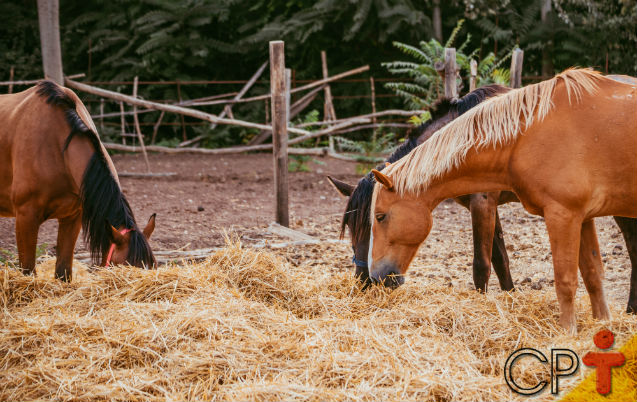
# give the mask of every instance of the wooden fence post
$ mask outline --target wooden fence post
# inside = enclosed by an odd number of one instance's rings
[[[477,62],[473,59],[471,59],[470,64],[470,92],[476,89],[477,73]]]
[[[457,70],[456,63],[456,48],[445,48],[445,54],[444,77],[444,82],[445,98],[457,98],[456,71]]]
[[[13,84],[12,82],[14,78],[14,66],[11,66],[10,70],[9,81],[11,82],[8,87],[8,94],[11,94],[13,90]]]
[[[149,162],[142,133],[141,134],[141,130],[137,113],[137,106],[133,104],[133,118],[136,131],[137,135],[143,154],[148,174],[151,171]],[[133,97],[137,99],[138,87],[138,76],[134,77]]]
[[[286,81],[285,66],[284,41],[270,41],[269,46],[272,119],[273,152],[274,166],[274,182],[276,197],[275,218],[277,223],[289,227],[288,171],[288,159],[287,150],[288,140],[287,125],[288,121],[286,103],[289,89]]]
[[[370,77],[371,98],[371,100],[372,114],[376,114],[375,90],[375,85],[374,78]],[[372,119],[372,122],[375,126],[377,123],[377,119],[375,115]]]
[[[125,127],[125,123],[124,106],[122,101],[119,102],[120,110],[120,119],[121,129],[122,145],[126,145]]]
[[[510,79],[510,84],[511,88],[521,88],[521,81],[523,61],[523,55],[524,53],[522,49],[516,48],[513,53],[511,62]]]
[[[104,106],[105,102],[104,98],[101,98],[100,101],[100,133],[104,134],[104,116],[103,118],[104,112]]]
[[[37,0],[41,48],[43,67],[45,77],[54,81],[60,85],[64,85],[59,28],[59,0]]]

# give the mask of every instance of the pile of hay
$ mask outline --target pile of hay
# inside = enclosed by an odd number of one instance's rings
[[[41,264],[35,280],[7,267],[0,269],[0,400],[209,400],[526,400],[508,389],[501,373],[508,354],[521,347],[535,347],[549,356],[551,346],[569,347],[581,355],[594,348],[591,336],[603,326],[591,320],[588,299],[578,300],[580,334],[572,339],[557,327],[557,303],[553,290],[479,294],[472,290],[452,288],[441,281],[424,285],[411,281],[393,292],[377,288],[362,293],[350,273],[323,273],[306,266],[293,267],[272,253],[243,250],[238,244],[230,244],[203,263],[165,267],[152,271],[121,267],[90,272],[76,265],[75,281],[68,285],[53,279],[53,260]],[[614,306],[614,321],[605,324],[615,333],[618,346],[636,331],[635,319],[620,312],[623,306]],[[548,367],[533,363],[533,359],[522,359],[516,370],[519,379],[531,383],[548,376]],[[580,374],[562,383],[565,387],[583,378],[589,371],[580,369]],[[541,398],[552,399],[548,389]]]

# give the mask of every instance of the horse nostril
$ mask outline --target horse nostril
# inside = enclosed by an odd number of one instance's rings
[[[378,274],[373,276],[372,280],[375,283],[381,284],[392,289],[396,288],[404,283],[404,276],[399,273],[397,269],[390,265],[380,270]]]

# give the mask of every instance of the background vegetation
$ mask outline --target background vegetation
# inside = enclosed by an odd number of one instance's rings
[[[144,81],[179,80],[246,80],[267,57],[267,41],[274,39],[286,40],[286,63],[295,70],[295,79],[312,79],[320,76],[320,50],[327,50],[330,73],[369,64],[374,77],[387,77],[391,74],[381,63],[405,59],[404,46],[394,46],[393,41],[417,47],[434,39],[445,44],[460,19],[466,20],[458,33],[457,47],[465,42],[465,54],[472,54],[479,60],[504,57],[517,45],[525,50],[524,76],[547,76],[571,66],[590,66],[613,73],[637,75],[637,0],[187,0],[183,1],[161,0],[61,0],[60,19],[64,69],[66,74],[85,72],[89,81],[113,81],[130,80],[137,75]],[[36,0],[14,0],[0,3],[0,73],[8,80],[10,67],[15,67],[15,80],[42,77]],[[252,133],[237,129],[219,128],[210,136],[209,145],[227,145],[245,141]],[[182,86],[181,97],[190,98],[238,90],[241,84],[233,85]],[[371,107],[367,99],[336,99],[336,110],[340,117],[369,111]],[[148,99],[177,99],[176,85],[151,85],[139,88],[141,96]],[[235,116],[263,122],[265,113],[263,104],[236,107]],[[334,95],[366,94],[370,91],[368,82],[333,85]],[[381,97],[377,99],[378,108],[401,107],[408,99]],[[181,136],[181,127],[165,127],[159,136],[166,141]],[[263,82],[253,89],[254,93],[267,92],[267,83]],[[207,129],[188,127],[188,136]],[[110,88],[130,92],[130,85]],[[153,122],[158,117],[148,113],[143,118]],[[377,93],[390,93],[377,83]]]

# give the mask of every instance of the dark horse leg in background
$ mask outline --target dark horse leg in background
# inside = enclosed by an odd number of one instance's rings
[[[463,205],[470,210],[472,221],[474,253],[473,264],[473,274],[474,284],[477,290],[486,292],[490,275],[492,262],[502,290],[511,291],[514,287],[509,268],[509,262],[497,209],[500,193],[479,193],[470,195],[466,197],[462,197]],[[468,201],[468,205],[464,204]]]
[[[627,313],[637,314],[637,219],[633,218],[619,217],[615,216],[614,218],[623,235],[630,258],[632,269],[631,275],[629,297],[627,309]]]

